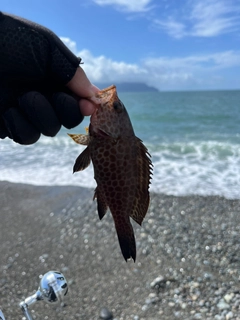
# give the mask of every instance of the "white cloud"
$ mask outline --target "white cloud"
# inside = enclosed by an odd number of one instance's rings
[[[149,10],[149,4],[153,1],[151,0],[92,0],[97,4],[103,6],[108,5],[112,5],[118,9],[122,9],[129,12],[141,12]]]
[[[168,90],[171,89],[175,90],[188,89],[213,89],[222,88],[227,85],[229,89],[228,80],[223,77],[225,70],[232,68],[238,68],[240,72],[240,51],[236,52],[232,51],[224,51],[206,55],[195,55],[183,57],[176,57],[172,58],[166,57],[160,57],[152,59],[151,58],[144,61],[144,67],[152,77],[148,81],[149,84],[154,85],[154,83],[158,83],[160,88]]]
[[[231,51],[218,52],[213,54],[199,55],[195,55],[183,57],[179,58],[179,57],[170,58],[166,57],[152,58],[146,60],[145,64],[151,66],[156,67],[163,67],[169,69],[179,70],[198,69],[220,69],[232,67],[236,66],[240,67],[240,51],[236,52],[237,51]]]
[[[147,70],[143,68],[136,64],[130,64],[123,62],[118,62],[106,57],[102,55],[95,58],[88,50],[83,50],[77,53],[82,59],[84,63],[82,66],[90,78],[92,82],[107,82],[136,81],[137,78],[141,78],[142,82],[146,75]]]
[[[108,83],[110,84],[122,82],[142,82],[162,90],[214,89],[223,88],[231,88],[231,81],[224,76],[224,71],[230,69],[235,70],[239,69],[238,75],[240,72],[240,51],[231,51],[217,52],[213,54],[199,55],[194,55],[182,57],[164,57],[148,58],[136,64],[132,64],[121,61],[115,61],[103,55],[99,56],[94,56],[89,50],[83,50],[75,54],[81,57],[84,63],[82,66],[88,76],[93,83]],[[70,45],[70,49],[72,48],[76,49],[76,44],[68,38],[61,38],[66,45]]]
[[[171,36],[177,38],[181,38],[185,36],[206,37],[212,37],[238,30],[240,26],[240,3],[234,2],[231,0],[193,0],[186,3],[183,11],[185,15],[174,14],[164,19],[155,19],[154,21],[155,25],[163,29]]]
[[[239,24],[239,15],[240,5],[235,5],[231,4],[231,0],[210,0],[200,1],[198,0],[193,7],[191,13],[190,20],[193,22],[192,35],[197,36],[207,37],[216,36],[223,33],[227,33],[233,31]]]
[[[175,38],[182,38],[186,33],[185,29],[185,25],[183,23],[175,21],[172,17],[169,17],[168,19],[164,21],[156,19],[154,21],[155,24],[161,28],[162,28],[171,36]]]

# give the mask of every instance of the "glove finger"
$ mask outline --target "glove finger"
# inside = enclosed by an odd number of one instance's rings
[[[3,139],[7,137],[8,137],[8,132],[5,125],[4,124],[3,120],[1,118],[0,120],[0,138]]]
[[[58,92],[53,95],[53,104],[57,115],[62,125],[67,128],[70,129],[80,124],[84,118],[80,111],[79,105],[77,100],[75,98],[68,94],[64,92]]]
[[[16,142],[20,144],[27,145],[35,143],[39,138],[40,136],[40,132],[29,122],[27,120],[19,111],[18,109],[14,108],[9,108],[3,115],[3,117],[4,123],[8,132],[8,136]]]
[[[19,105],[21,109],[27,116],[29,121],[43,134],[47,136],[55,136],[60,129],[61,125],[49,101],[39,92],[32,91],[25,94],[19,98]]]

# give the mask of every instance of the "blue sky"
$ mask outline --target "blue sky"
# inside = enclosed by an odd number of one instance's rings
[[[162,90],[240,89],[240,0],[70,0],[66,1],[62,0],[1,0],[1,10],[30,19],[51,29],[70,47],[72,51],[83,59],[84,63],[83,67],[92,82],[102,82],[111,84],[118,82],[142,82]]]

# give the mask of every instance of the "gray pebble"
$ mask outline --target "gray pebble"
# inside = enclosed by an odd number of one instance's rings
[[[233,317],[234,316],[232,311],[231,311],[227,313],[225,319],[226,317],[226,320],[232,319]]]
[[[155,287],[160,285],[161,283],[165,282],[165,278],[163,276],[159,276],[153,280],[150,285],[151,288],[155,288]]]
[[[103,307],[100,312],[100,319],[107,320],[112,320],[113,318],[113,314],[105,307]]]
[[[217,307],[221,310],[225,310],[230,308],[230,305],[223,300],[225,299],[222,299],[218,302]]]
[[[228,293],[230,294],[226,294],[224,297],[225,302],[226,300],[226,303],[228,303],[233,299],[234,295],[234,293]]]
[[[217,314],[217,315],[214,316],[214,319],[219,320],[224,320],[224,316],[222,315]]]

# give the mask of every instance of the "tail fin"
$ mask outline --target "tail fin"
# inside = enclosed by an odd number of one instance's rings
[[[132,258],[135,263],[136,257],[136,245],[135,241],[134,232],[131,224],[130,221],[120,221],[122,222],[121,224],[117,224],[115,223],[117,233],[120,246],[123,256],[125,260]]]

